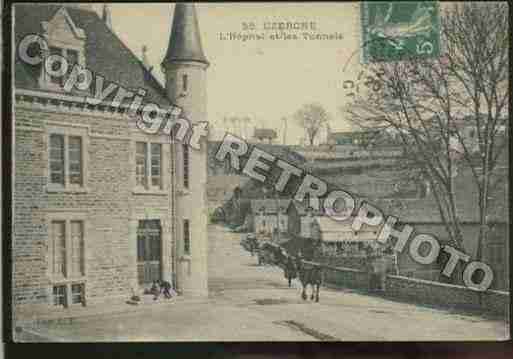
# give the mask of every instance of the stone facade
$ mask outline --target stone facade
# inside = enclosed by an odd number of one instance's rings
[[[57,84],[51,90],[41,80],[41,69],[27,68],[20,60],[16,63],[14,115],[14,172],[12,257],[13,263],[13,303],[15,320],[37,318],[38,313],[53,311],[71,313],[80,307],[112,302],[123,303],[135,294],[140,295],[156,278],[168,281],[184,296],[207,295],[207,244],[206,143],[199,152],[191,148],[187,166],[184,162],[183,144],[173,142],[167,134],[147,134],[136,127],[136,118],[126,112],[126,106],[113,107],[112,97],[96,105],[85,105],[83,97],[64,92]],[[57,39],[63,39],[70,35],[70,27],[81,28],[85,43],[81,56],[83,64],[119,86],[144,89],[150,100],[163,108],[175,104],[182,107],[186,116],[193,122],[206,121],[205,64],[191,63],[168,64],[166,92],[139,61],[103,23],[96,13],[81,8],[52,5],[19,5],[16,10],[15,32],[17,44],[26,33],[32,33],[43,24],[65,17],[67,22],[51,34]],[[193,5],[176,5],[174,24],[197,27]],[[188,92],[178,94],[185,74],[188,78]],[[80,181],[70,179],[78,162]],[[56,158],[59,158],[57,175],[63,182],[54,181]],[[184,221],[189,220],[188,241]],[[189,180],[188,188],[183,187],[186,175]],[[181,42],[179,38],[172,36],[170,42]],[[141,155],[146,159],[141,166]]]
[[[77,283],[85,284],[85,303],[90,304],[116,298],[126,298],[139,288],[137,280],[137,242],[136,234],[139,219],[159,219],[162,230],[162,278],[172,281],[171,264],[173,242],[170,233],[170,158],[172,154],[169,139],[164,136],[147,135],[135,128],[134,122],[127,117],[113,117],[108,113],[73,110],[60,106],[37,103],[37,99],[17,97],[15,112],[15,166],[13,263],[14,267],[13,290],[15,308],[22,309],[28,305],[38,304],[44,310],[52,306],[52,289],[54,285]],[[67,278],[54,278],[50,269],[50,222],[56,221],[79,220],[84,222],[84,275]],[[49,167],[49,135],[56,132],[82,136],[84,172],[83,186],[75,189],[55,189],[48,185]],[[162,145],[163,178],[161,191],[140,191],[135,188],[135,141],[158,143]]]
[[[175,194],[176,206],[177,270],[177,284],[193,296],[208,296],[208,274],[207,263],[208,241],[207,228],[208,220],[207,177],[207,141],[203,140],[200,150],[189,148],[186,155],[181,143],[175,143],[177,177]],[[208,121],[207,114],[207,102],[206,79],[209,64],[203,53],[195,8],[193,4],[176,4],[168,50],[162,64],[165,74],[167,95],[171,102],[180,107],[188,120],[194,124]],[[186,231],[191,238],[189,247],[184,239]],[[183,166],[186,159],[188,166]],[[188,230],[184,229],[188,222]]]

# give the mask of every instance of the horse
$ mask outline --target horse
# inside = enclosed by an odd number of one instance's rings
[[[249,235],[247,239],[248,241],[249,249],[251,256],[255,256],[253,255],[258,251],[259,247],[259,244],[257,239],[255,238],[257,237],[249,237]]]
[[[297,276],[297,269],[296,264],[290,255],[285,260],[283,265],[284,273],[285,278],[288,280],[288,285],[290,289],[291,285],[292,279],[295,279]]]
[[[323,272],[321,266],[313,264],[303,262],[300,258],[296,258],[296,265],[298,272],[300,281],[302,285],[302,292],[301,296],[303,300],[307,300],[306,288],[309,284],[312,288],[312,291],[310,299],[314,301],[314,292],[315,294],[315,301],[319,303],[319,290],[322,283]]]

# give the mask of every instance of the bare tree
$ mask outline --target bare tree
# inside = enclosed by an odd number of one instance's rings
[[[224,130],[227,132],[229,132],[229,128],[228,119],[225,115],[223,118],[223,122]]]
[[[233,116],[229,118],[229,122],[230,121],[232,125],[233,133],[239,136],[240,136],[240,132],[238,127],[238,123],[239,121],[238,117],[234,116]]]
[[[417,167],[428,182],[452,245],[460,249],[462,244],[461,223],[458,216],[453,180],[458,170],[470,170],[476,189],[480,228],[478,243],[477,260],[482,260],[482,247],[488,232],[489,194],[501,179],[497,174],[497,164],[507,146],[509,122],[508,110],[509,42],[508,3],[453,3],[441,17],[441,43],[443,47],[443,55],[437,58],[416,58],[412,57],[391,63],[375,63],[368,67],[374,78],[373,88],[379,87],[379,91],[368,91],[361,95],[355,95],[352,102],[346,109],[350,119],[362,127],[380,129],[393,135],[404,150],[405,155],[411,164]]]
[[[241,119],[244,125],[244,138],[247,140],[249,140],[250,137],[248,127],[252,120],[251,119],[249,116],[246,116]]]
[[[294,115],[294,119],[304,128],[306,137],[310,145],[313,147],[314,141],[323,125],[329,120],[328,112],[319,104],[313,103],[311,104],[307,104],[298,110]]]
[[[287,133],[287,124],[288,118],[286,117],[282,117],[281,121],[283,122],[283,144],[286,145]]]

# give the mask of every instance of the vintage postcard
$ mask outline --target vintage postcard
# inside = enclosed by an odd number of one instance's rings
[[[507,2],[384,1],[380,2],[109,3],[11,3],[11,21],[12,117],[12,167],[11,254],[11,290],[12,340],[16,342],[351,341],[501,341],[509,339],[510,278],[509,195],[509,11]]]

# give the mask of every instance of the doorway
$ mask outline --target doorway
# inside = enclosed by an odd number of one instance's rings
[[[161,240],[161,232],[162,234],[160,220],[140,220],[138,225],[137,234],[137,257],[138,281],[139,285],[144,287],[151,284],[153,281],[161,279],[161,255],[162,251]]]

